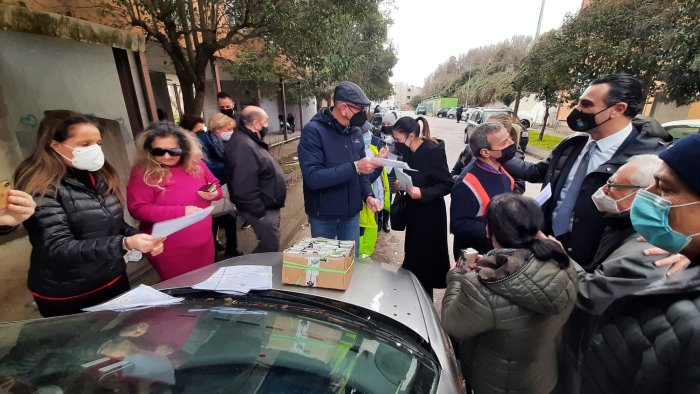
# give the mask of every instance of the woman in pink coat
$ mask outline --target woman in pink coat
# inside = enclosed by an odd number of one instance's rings
[[[202,152],[200,146],[193,136],[175,124],[167,121],[152,123],[137,139],[137,162],[133,168],[127,190],[127,203],[130,214],[136,219],[141,221],[139,228],[146,233],[151,233],[153,223],[189,215],[208,207],[212,201],[220,199],[222,194],[218,179],[214,177],[202,160]],[[147,257],[163,281],[210,264],[214,262],[214,241],[211,230],[212,219],[210,215],[205,219],[167,237],[163,254]]]

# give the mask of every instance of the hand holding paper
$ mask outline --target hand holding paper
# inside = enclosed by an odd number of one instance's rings
[[[165,237],[205,219],[213,210],[215,206],[211,206],[190,215],[161,222],[154,223],[151,235],[154,237]]]

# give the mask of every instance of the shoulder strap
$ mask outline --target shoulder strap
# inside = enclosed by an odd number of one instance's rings
[[[463,179],[463,181],[476,197],[479,204],[479,209],[476,217],[484,216],[487,207],[491,199],[481,183],[476,176],[469,172],[467,172]]]

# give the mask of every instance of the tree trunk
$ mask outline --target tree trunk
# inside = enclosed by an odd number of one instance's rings
[[[517,115],[518,113],[520,103],[522,92],[522,87],[521,87],[516,90],[516,94],[514,102],[513,112]]]
[[[544,102],[546,106],[541,129],[538,140],[542,142],[545,133],[545,129],[548,121],[550,104],[548,102]]]

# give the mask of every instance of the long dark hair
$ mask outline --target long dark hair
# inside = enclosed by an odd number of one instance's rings
[[[417,137],[421,137],[421,128],[418,122],[419,121],[423,124],[422,133],[424,140],[428,140],[434,143],[438,143],[436,139],[431,137],[429,125],[427,120],[423,117],[418,117],[415,119],[408,116],[404,116],[396,121],[393,127],[393,131],[395,131],[405,135],[407,138],[411,133]]]
[[[562,269],[569,265],[569,258],[560,245],[551,240],[535,238],[544,226],[544,217],[541,209],[533,199],[512,193],[507,193],[496,196],[490,201],[486,214],[486,220],[490,234],[494,237],[502,247],[507,248],[528,249],[532,251],[536,258],[542,261],[554,260]]]
[[[73,127],[82,124],[94,125],[99,131],[99,126],[93,121],[81,114],[67,110],[46,111],[44,117],[39,125],[37,136],[37,145],[33,154],[22,162],[15,171],[14,178],[15,187],[32,195],[43,197],[51,189],[56,190],[61,187],[61,182],[68,172],[69,166],[65,161],[51,146],[52,141],[63,142],[70,138],[73,132]],[[119,177],[116,171],[106,160],[103,167],[95,172],[97,178],[105,181],[107,185],[107,194],[115,194],[123,205],[123,197],[121,190]]]

